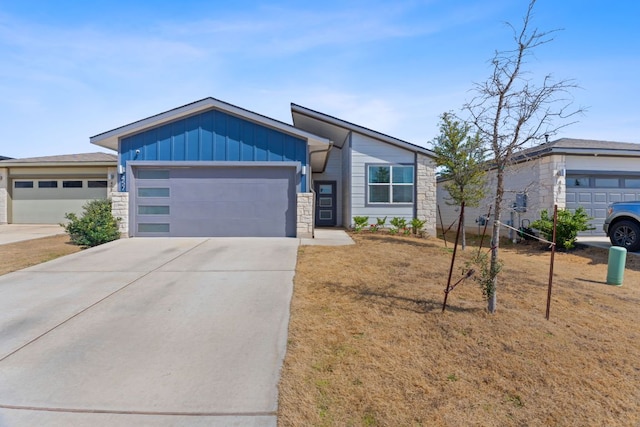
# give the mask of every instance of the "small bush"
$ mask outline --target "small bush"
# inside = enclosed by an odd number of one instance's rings
[[[357,232],[361,231],[368,223],[369,217],[367,216],[354,216],[354,221],[355,225],[354,226],[354,230]]]
[[[574,249],[577,234],[582,231],[593,230],[594,228],[589,226],[589,222],[592,218],[588,216],[583,208],[579,207],[574,213],[566,209],[559,209],[557,213],[556,243],[567,250]],[[553,217],[546,209],[541,211],[541,218],[531,223],[531,227],[540,231],[548,241],[552,241],[553,235]]]
[[[392,225],[392,229],[390,231],[392,234],[396,234],[400,232],[404,232],[407,226],[407,222],[405,218],[399,217],[395,217],[390,220],[390,224]]]
[[[413,218],[410,222],[413,234],[418,235],[422,233],[424,226],[425,225],[427,221],[425,220],[421,220],[417,218]]]
[[[74,213],[66,213],[65,218],[70,221],[66,224],[61,224],[69,235],[72,242],[77,245],[85,247],[92,247],[118,239],[120,236],[118,225],[119,218],[114,218],[111,212],[111,200],[93,200],[86,203],[83,207],[84,213],[79,217]]]

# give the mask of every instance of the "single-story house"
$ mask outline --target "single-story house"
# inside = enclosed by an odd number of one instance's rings
[[[607,214],[607,205],[617,201],[640,200],[640,144],[592,140],[562,138],[519,152],[505,172],[505,187],[502,222],[515,224],[516,228],[527,225],[540,217],[540,212],[545,209],[552,213],[554,204],[572,210],[582,207],[593,220],[589,223],[595,228],[581,235],[603,235],[602,226]],[[465,209],[465,228],[477,231],[485,218],[495,190],[495,171],[488,171],[488,195],[478,208]],[[438,204],[445,229],[459,217],[458,207],[449,205],[450,199],[444,187],[445,181],[438,181]]]
[[[109,195],[109,190],[116,180],[116,171],[117,157],[109,153],[86,153],[79,154],[0,160],[0,223],[31,224],[53,224],[65,222],[65,213],[82,213],[82,207],[87,201],[95,199],[106,199]]]
[[[315,226],[350,226],[355,215],[419,217],[427,220],[427,231],[435,231],[435,175],[431,152],[426,149],[297,105],[292,105],[294,125],[288,124],[212,98],[207,98],[91,137],[89,142],[118,152],[118,183],[112,194],[114,214],[122,219],[121,230],[131,236],[268,236],[311,237]]]

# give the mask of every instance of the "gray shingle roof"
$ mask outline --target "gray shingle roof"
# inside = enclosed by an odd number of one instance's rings
[[[0,165],[20,164],[27,163],[99,163],[112,162],[115,164],[117,161],[117,155],[109,153],[99,152],[92,153],[85,153],[47,156],[16,159],[4,160],[0,161]]]
[[[632,143],[609,141],[581,139],[562,138],[557,140],[541,144],[537,146],[525,149],[514,154],[514,160],[518,161],[551,154],[579,154],[586,155],[601,154],[627,156],[640,156],[640,144],[636,143]]]

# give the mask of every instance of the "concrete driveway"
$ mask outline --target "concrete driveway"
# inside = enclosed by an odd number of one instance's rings
[[[278,373],[285,353],[290,303],[298,243],[298,239],[236,238],[137,238],[120,240],[0,277],[0,426],[131,426],[276,426]]]
[[[65,233],[64,228],[57,224],[0,224],[0,245],[5,244],[51,236]]]

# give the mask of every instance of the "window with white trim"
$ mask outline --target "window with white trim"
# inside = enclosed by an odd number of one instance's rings
[[[410,165],[367,165],[367,202],[370,204],[402,204],[413,203],[414,187],[414,166]]]

